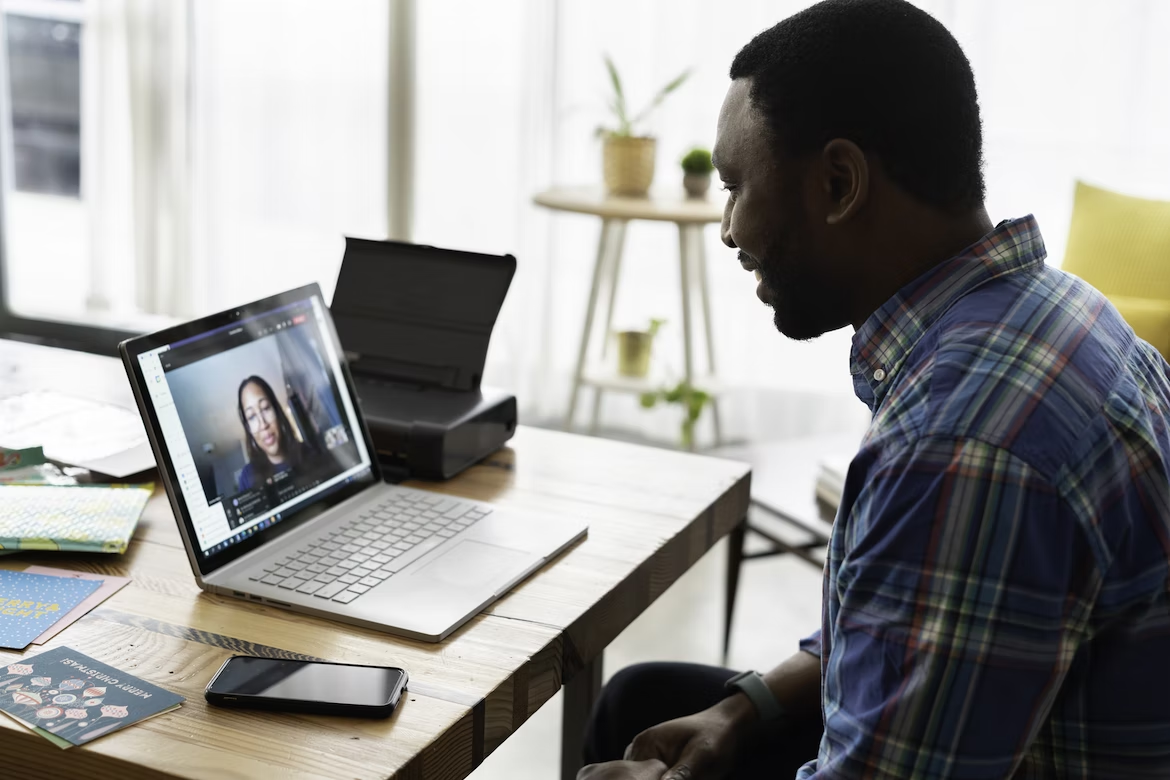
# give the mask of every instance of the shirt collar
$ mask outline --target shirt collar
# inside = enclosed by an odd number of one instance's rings
[[[1041,266],[1047,254],[1034,216],[1029,215],[1020,219],[1003,221],[984,237],[951,259],[936,266],[904,287],[868,318],[854,335],[850,367],[856,394],[872,410],[876,409],[908,355],[930,327],[960,298],[989,281],[1007,274]]]

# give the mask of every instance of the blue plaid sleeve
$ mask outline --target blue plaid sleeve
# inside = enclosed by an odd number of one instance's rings
[[[843,557],[835,585],[837,606],[826,615],[833,637],[825,667],[824,692],[826,735],[815,771],[811,764],[802,775],[820,778],[1000,778],[1012,776],[1045,718],[1085,634],[1088,615],[1101,579],[1097,562],[1072,511],[1050,481],[1007,450],[973,440],[926,437],[877,464],[840,529]]]
[[[800,650],[811,654],[819,658],[821,657],[822,653],[821,630],[819,629],[810,635],[800,640],[799,645]]]

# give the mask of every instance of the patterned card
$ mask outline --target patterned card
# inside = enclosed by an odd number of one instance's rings
[[[15,450],[0,447],[0,471],[22,469],[43,464],[45,460],[42,448],[38,446]]]
[[[124,552],[153,489],[153,485],[89,485],[67,486],[0,484],[0,506],[4,507],[3,521],[0,525],[0,550],[56,550],[119,553]]]
[[[22,649],[53,625],[102,585],[101,581],[0,570],[0,647]]]
[[[179,707],[185,701],[182,697],[102,663],[67,647],[59,647],[8,666],[5,674],[0,673],[0,709],[60,747],[84,744],[98,737]]]
[[[30,566],[23,570],[27,573],[100,581],[101,586],[70,611],[61,617],[59,621],[33,640],[33,644],[44,644],[70,625],[78,620],[130,582],[130,578],[84,572],[41,566]]]

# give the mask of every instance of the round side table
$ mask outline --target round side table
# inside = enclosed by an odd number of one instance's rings
[[[601,218],[601,232],[565,426],[566,430],[572,430],[580,389],[584,385],[595,388],[589,432],[596,432],[602,395],[606,391],[641,393],[658,389],[653,380],[624,377],[599,365],[589,365],[589,349],[598,306],[605,305],[605,317],[599,357],[605,359],[616,297],[626,226],[633,220],[674,222],[678,226],[680,283],[684,346],[684,378],[688,386],[702,389],[711,395],[711,411],[716,447],[723,442],[717,396],[722,389],[715,378],[716,362],[713,340],[703,231],[707,224],[722,222],[723,204],[711,200],[655,195],[639,198],[609,196],[598,187],[551,188],[534,196],[535,203],[551,210],[591,215]],[[691,301],[695,286],[699,293],[707,357],[707,375],[697,376],[694,363]]]

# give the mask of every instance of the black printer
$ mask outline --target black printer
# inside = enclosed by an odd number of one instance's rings
[[[331,308],[338,334],[347,358],[359,400],[380,460],[390,478],[448,479],[503,446],[513,436],[517,422],[516,398],[510,393],[479,385],[491,334],[517,265],[512,255],[495,256],[398,242],[348,238]]]

